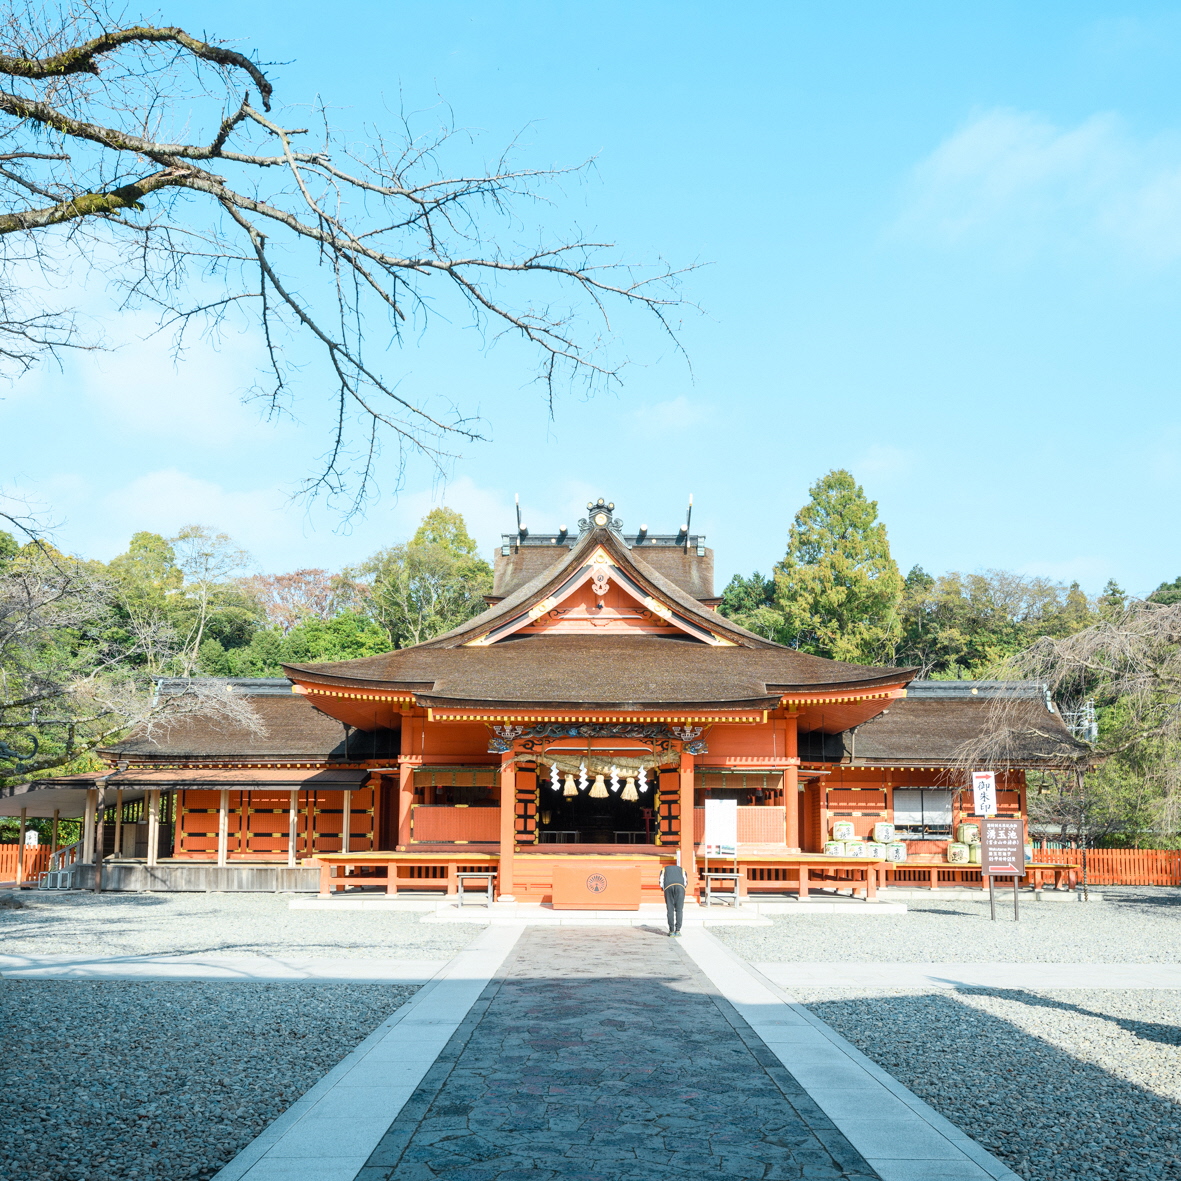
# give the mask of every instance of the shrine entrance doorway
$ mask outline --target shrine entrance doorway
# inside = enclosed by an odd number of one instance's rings
[[[538,843],[617,844],[653,844],[657,825],[652,788],[646,793],[649,798],[630,801],[621,798],[621,793],[608,791],[606,798],[592,796],[590,788],[570,797],[554,791],[549,783],[541,779],[539,783],[538,818]]]
[[[537,828],[539,845],[655,845],[659,828],[658,812],[659,764],[669,759],[645,748],[603,749],[593,743],[580,748],[555,744],[537,759]]]

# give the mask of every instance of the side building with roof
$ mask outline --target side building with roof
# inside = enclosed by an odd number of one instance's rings
[[[890,824],[909,864],[944,864],[958,825],[973,820],[958,753],[984,730],[997,693],[1024,695],[1036,730],[1066,750],[1074,741],[1038,686],[914,680],[915,669],[848,664],[805,654],[745,630],[716,611],[712,552],[699,535],[625,532],[612,504],[594,501],[577,530],[538,536],[521,529],[501,541],[488,609],[447,634],[410,648],[358,660],[285,666],[286,680],[227,680],[226,691],[243,697],[258,718],[253,729],[188,716],[105,750],[106,772],[24,784],[0,804],[5,813],[85,815],[82,865],[92,867],[103,850],[106,888],[208,888],[211,879],[236,888],[316,889],[322,866],[352,860],[339,886],[454,890],[459,872],[494,874],[498,896],[551,901],[563,866],[638,866],[643,891],[652,891],[660,865],[678,857],[693,878],[704,864],[706,803],[728,800],[737,828],[731,857],[748,889],[797,889],[805,860],[818,880],[841,881],[843,857],[821,860],[835,830],[873,847]],[[1014,752],[998,777],[998,814],[1025,820],[1025,773],[1053,761],[1034,746]],[[947,866],[940,879],[963,881],[972,870]]]

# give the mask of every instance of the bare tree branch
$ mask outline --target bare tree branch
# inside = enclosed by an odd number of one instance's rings
[[[149,304],[172,330],[182,334],[192,325],[209,330],[252,323],[261,329],[271,374],[263,394],[274,411],[291,399],[306,358],[287,346],[305,339],[319,353],[333,377],[336,426],[321,468],[306,487],[364,502],[385,435],[396,440],[399,466],[413,453],[442,468],[453,455],[452,444],[481,437],[479,428],[457,409],[439,410],[387,372],[388,353],[433,320],[473,322],[486,346],[507,332],[532,348],[550,406],[560,383],[581,380],[592,388],[618,382],[626,362],[614,354],[613,308],[642,312],[675,341],[680,271],[660,262],[646,268],[619,260],[611,242],[580,235],[548,242],[540,232],[525,233],[517,208],[548,201],[547,187],[586,170],[519,168],[503,153],[490,168],[445,170],[442,158],[466,147],[450,125],[422,138],[404,117],[395,140],[370,127],[359,141],[335,131],[324,108],[317,109],[319,143],[304,144],[308,123],[271,114],[272,87],[259,65],[238,51],[192,37],[179,28],[123,23],[86,7],[53,22],[31,8],[0,26],[0,134],[0,279],[30,265],[65,273],[97,257],[129,304]],[[21,367],[78,339],[77,324],[28,298],[0,311],[0,327],[23,343],[0,355]],[[195,269],[205,290],[190,295]]]

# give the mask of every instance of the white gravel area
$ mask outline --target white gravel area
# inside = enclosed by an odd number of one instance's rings
[[[893,990],[862,988],[790,990],[792,995],[927,1102],[1029,1181],[1181,1179],[1181,989],[1082,989],[1031,991],[971,987]],[[1102,887],[1103,904],[1023,902],[1020,923],[1011,920],[1011,896],[998,906],[998,922],[990,922],[987,901],[910,900],[907,915],[833,919],[776,917],[772,928],[715,927],[714,934],[754,963],[1181,963],[1181,890],[1173,888]]]
[[[915,991],[793,990],[793,995],[886,1070],[1021,1175],[1031,1181],[1181,1179],[1181,992],[1168,990],[1072,990],[1037,992],[983,989]]]
[[[85,982],[0,980],[0,1024],[5,1052],[0,1059],[0,1176],[7,1181],[205,1181],[415,992],[415,987],[374,984],[338,985],[190,982]]]
[[[775,916],[771,927],[717,927],[713,932],[750,962],[851,962],[942,963],[991,962],[1014,963],[1175,963],[1181,961],[1181,888],[1103,887],[1104,903],[1035,903],[1027,896],[1022,902],[1019,922],[1012,921],[1011,893],[998,901],[998,920],[990,922],[988,901],[909,900],[906,915],[844,916],[831,920],[815,917]]]
[[[7,954],[79,954],[112,956],[158,954],[274,955],[325,958],[448,958],[468,944],[484,928],[476,924],[420,924],[418,913],[305,910],[291,910],[286,895],[233,893],[202,894],[116,894],[25,892],[20,910],[0,909],[0,952]]]

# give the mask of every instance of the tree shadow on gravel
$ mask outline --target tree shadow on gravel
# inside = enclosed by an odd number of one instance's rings
[[[1142,1039],[1166,1045],[1181,1046],[1181,1028],[1176,1025],[1137,1020],[1105,1013],[1067,1002],[1025,991],[961,986],[954,991],[977,995],[988,995],[1034,1007],[1053,1009],[1099,1019],[1110,1023]]]
[[[1135,891],[1119,888],[1094,886],[1090,888],[1104,897],[1104,905],[1113,905],[1128,908],[1181,909],[1181,888],[1165,887]]]
[[[1029,1181],[1077,1181],[1083,1177],[1115,1181],[1138,1181],[1181,1178],[1181,1105],[1076,1057],[1012,1024],[940,993],[905,996],[859,997],[810,1003],[806,1007],[856,1045],[866,1055]],[[971,991],[1088,1014],[1082,1007],[1058,1006],[1027,994],[978,989]]]

